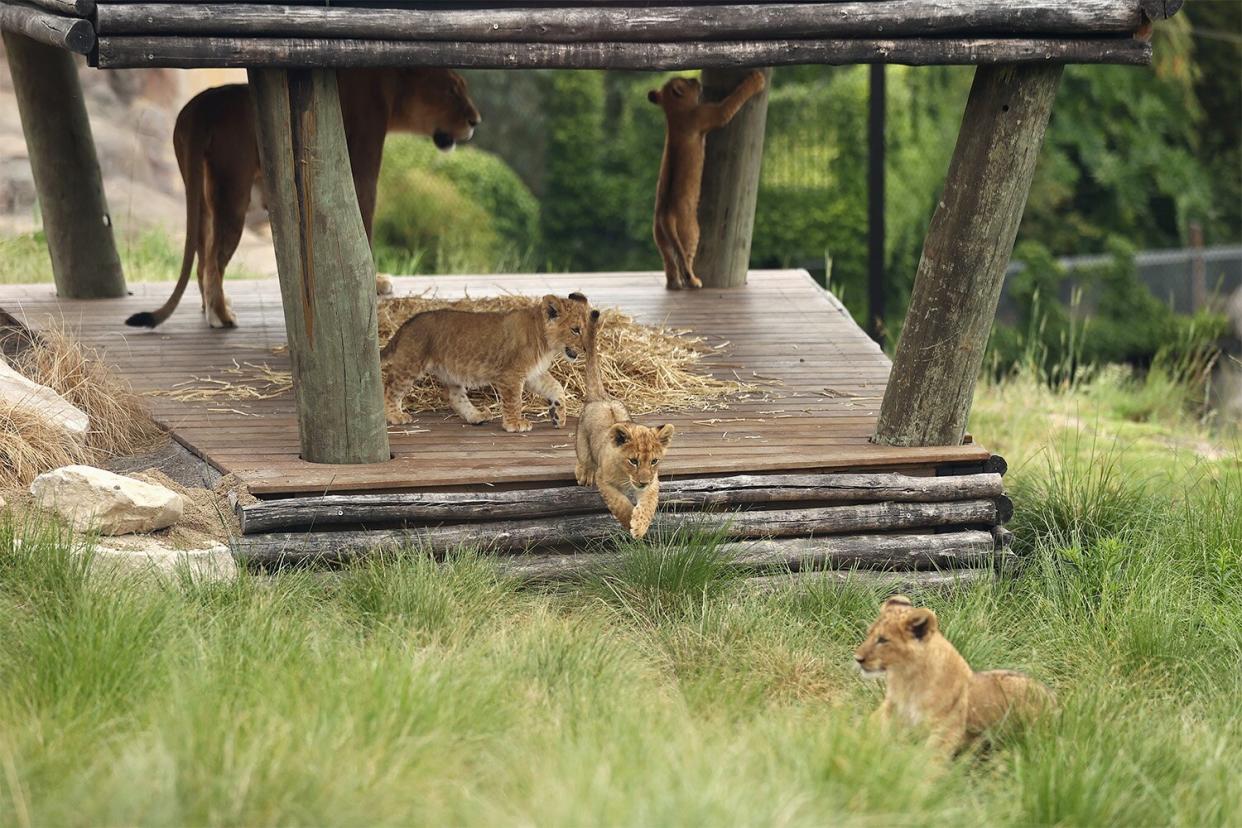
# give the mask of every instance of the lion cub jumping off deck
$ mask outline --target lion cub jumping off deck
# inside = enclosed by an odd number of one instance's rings
[[[656,195],[654,226],[654,237],[664,262],[668,290],[703,286],[693,269],[700,235],[698,213],[705,156],[706,133],[729,123],[745,103],[764,89],[765,81],[762,72],[754,71],[729,96],[719,103],[701,103],[702,85],[698,79],[672,78],[659,91],[653,90],[648,93],[648,99],[663,109],[666,117],[666,136]]]
[[[636,539],[645,536],[658,506],[659,484],[657,466],[669,446],[675,427],[669,423],[656,428],[633,423],[623,403],[608,396],[598,366],[598,333],[601,312],[592,309],[587,327],[584,406],[576,431],[576,481],[583,486],[596,486],[610,512]]]
[[[873,715],[885,724],[895,717],[910,726],[928,728],[932,745],[947,754],[954,754],[1011,715],[1026,721],[1052,706],[1052,694],[1043,684],[1021,673],[1008,670],[975,672],[947,639],[940,634],[936,614],[928,608],[915,608],[909,598],[899,595],[886,599],[864,642],[854,654],[858,666],[865,676],[888,679],[884,701]]]
[[[386,372],[385,413],[389,424],[405,424],[412,420],[401,408],[405,396],[419,378],[428,373],[447,387],[450,404],[466,423],[479,424],[487,421],[468,399],[467,390],[492,385],[498,392],[502,406],[502,425],[506,432],[529,432],[533,424],[522,416],[522,396],[525,385],[549,401],[552,422],[557,429],[564,425],[564,387],[548,372],[549,365],[562,353],[572,361],[577,358],[587,326],[589,303],[584,295],[572,292],[566,299],[549,294],[530,307],[494,312],[463,311],[446,308],[415,314],[401,325],[381,351],[381,362]]]

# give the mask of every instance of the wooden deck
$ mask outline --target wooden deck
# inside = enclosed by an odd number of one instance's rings
[[[890,362],[836,300],[801,271],[752,272],[748,286],[730,291],[667,292],[660,273],[408,277],[395,279],[398,296],[432,289],[445,298],[515,292],[535,294],[583,291],[596,307],[618,306],[642,322],[668,325],[731,343],[724,353],[709,358],[707,368],[724,378],[760,376],[765,394],[731,402],[727,411],[678,413],[640,418],[676,423],[678,435],[661,472],[665,478],[747,472],[890,470],[927,475],[943,464],[984,461],[990,454],[976,443],[947,448],[897,448],[869,443]],[[468,427],[448,411],[422,414],[415,434],[391,429],[392,462],[372,465],[326,466],[301,462],[291,391],[273,399],[182,402],[159,396],[148,396],[153,416],[187,447],[224,472],[235,474],[259,496],[572,483],[574,460],[572,426],[557,431],[544,419],[529,434],[509,435],[496,424]],[[117,300],[57,301],[51,285],[0,286],[0,307],[35,330],[56,323],[102,353],[142,394],[167,389],[198,376],[226,378],[235,361],[288,371],[283,315],[276,280],[226,282],[240,325],[233,331],[208,329],[190,290],[174,317],[155,331],[137,331],[122,324],[130,313],[154,308],[166,299],[172,283],[132,285],[132,296]]]

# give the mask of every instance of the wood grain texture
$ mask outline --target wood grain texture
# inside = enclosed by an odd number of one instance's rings
[[[86,18],[90,17],[95,12],[95,0],[25,0],[29,3],[55,13]]]
[[[14,2],[2,2],[0,6],[0,29],[22,35],[44,45],[81,54],[89,53],[96,43],[94,28],[89,21]]]
[[[766,125],[766,117],[773,72],[770,68],[763,70],[767,86],[747,102],[729,124],[708,134],[699,209],[701,235],[696,258],[696,271],[706,288],[729,288],[744,284],[749,267]],[[724,100],[752,70],[722,69],[706,69],[702,74],[704,101]]]
[[[433,291],[443,297],[585,293],[596,307],[617,307],[643,323],[689,331],[724,349],[706,355],[700,370],[722,379],[754,382],[756,393],[724,400],[720,411],[663,411],[638,417],[676,424],[677,437],[662,465],[662,482],[714,475],[892,471],[927,477],[948,464],[962,463],[974,474],[990,457],[984,434],[977,444],[927,448],[894,448],[870,443],[890,364],[882,351],[857,327],[847,309],[800,271],[752,271],[745,286],[732,290],[666,291],[662,272],[399,277],[394,280],[398,297]],[[153,416],[181,442],[224,472],[232,472],[261,496],[434,490],[479,491],[560,486],[573,483],[573,423],[559,431],[540,418],[530,434],[507,435],[496,425],[466,426],[446,407],[420,413],[414,427],[389,431],[393,462],[352,466],[329,466],[301,461],[294,394],[286,390],[267,399],[210,399],[184,402],[164,396],[144,396]],[[103,303],[57,299],[50,285],[0,285],[0,306],[32,327],[61,326],[93,348],[142,395],[211,386],[212,379],[267,393],[252,365],[286,373],[291,370],[279,284],[270,280],[225,282],[240,327],[225,331],[208,329],[196,304],[187,303],[155,332],[135,331],[122,324],[127,315],[163,303],[171,283],[131,284],[133,295]]]
[[[1011,254],[1062,72],[1060,65],[981,67],[977,70],[943,192],[929,228],[877,426],[877,443],[900,446],[958,445],[962,441],[978,375]]]
[[[551,8],[515,3],[464,3],[445,8],[414,4],[407,8],[344,8],[238,3],[168,4],[101,4],[98,16],[100,34],[154,34],[502,42],[673,41],[782,38],[936,36],[970,34],[1017,35],[1129,34],[1140,26],[1140,0],[1041,0],[1037,2],[994,0],[948,3],[925,0],[889,0],[881,2],[619,5],[564,4]]]
[[[544,548],[582,548],[621,537],[622,531],[610,514],[401,529],[357,531],[272,533],[240,536],[231,543],[235,554],[242,560],[264,566],[311,562],[340,563],[383,549],[412,547],[443,555],[460,548],[478,548],[492,552],[515,552]],[[693,529],[729,539],[762,539],[885,532],[937,527],[990,527],[999,524],[1007,499],[1002,497],[943,503],[885,503],[755,511],[720,514],[657,514],[652,524],[653,538]]]
[[[1151,63],[1151,43],[1129,38],[1078,39],[1036,38],[952,38],[771,40],[759,41],[698,41],[646,43],[599,42],[553,43],[486,43],[297,38],[117,35],[100,37],[96,59],[99,68],[298,67],[439,66],[454,68],[533,69],[537,68],[588,69],[674,70],[761,67],[807,64],[840,65],[878,62],[912,65],[1050,63],[1091,63],[1143,65]]]
[[[969,530],[936,534],[893,534],[750,540],[720,543],[716,551],[732,568],[747,573],[814,570],[823,568],[905,570],[947,569],[985,565],[1006,553],[991,532]],[[624,558],[616,552],[534,553],[497,557],[497,564],[506,574],[533,582],[570,581],[616,569]]]
[[[257,133],[279,271],[297,407],[301,457],[311,463],[340,464],[381,463],[390,456],[383,412],[373,265],[350,172],[335,73],[327,70],[267,71],[251,70],[249,82],[257,113]]]
[[[7,30],[3,38],[40,207],[57,293],[67,299],[93,299],[125,296],[126,287],[104,192],[100,167],[75,62],[71,53]]]
[[[447,521],[461,522],[605,512],[599,493],[587,487],[520,488],[507,491],[393,493],[369,495],[336,495],[265,500],[237,509],[243,534],[364,525],[373,526]],[[662,483],[660,509],[666,511],[720,509],[788,503],[817,504],[849,504],[883,502],[942,502],[1002,496],[1004,483],[998,474],[982,474],[953,477],[914,477],[897,474],[820,474],[816,475],[739,475],[717,478],[673,480]]]

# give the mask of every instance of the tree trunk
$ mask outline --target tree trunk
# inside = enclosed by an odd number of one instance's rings
[[[875,442],[900,446],[954,446],[963,441],[975,386],[1011,254],[1062,71],[1059,65],[991,66],[977,69],[941,200],[933,216],[914,285],[912,296],[878,419]]]
[[[714,288],[736,287],[745,284],[749,264],[763,150],[769,90],[772,78],[772,69],[762,69],[767,85],[763,91],[749,100],[729,124],[708,134],[699,213],[701,234],[695,268],[705,287]],[[703,94],[705,101],[719,101],[733,91],[752,70],[722,69],[707,69],[702,72]]]
[[[3,37],[40,206],[58,296],[71,299],[112,298],[126,296],[126,288],[103,188],[101,173],[73,54],[8,30]]]
[[[318,463],[379,463],[390,457],[382,400],[373,263],[358,208],[345,141],[335,72],[328,70],[250,70],[248,79],[257,114],[258,138],[276,252],[294,384],[303,460]]]

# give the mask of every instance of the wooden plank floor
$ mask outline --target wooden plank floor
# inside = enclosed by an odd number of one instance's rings
[[[676,423],[678,435],[662,469],[665,477],[730,473],[877,468],[926,471],[938,463],[985,460],[989,452],[977,445],[920,449],[881,447],[869,442],[890,365],[884,354],[855,324],[846,310],[803,271],[752,272],[748,286],[730,291],[668,292],[659,273],[518,275],[396,278],[397,295],[434,291],[445,298],[518,292],[538,295],[582,290],[596,307],[618,306],[644,323],[666,324],[730,343],[726,351],[707,360],[709,369],[723,378],[759,376],[780,382],[764,386],[765,394],[731,402],[727,411],[671,413],[641,419]],[[544,419],[529,434],[507,435],[497,423],[471,428],[447,411],[421,414],[415,434],[392,429],[393,462],[372,465],[328,466],[301,462],[291,392],[270,400],[187,402],[149,395],[153,416],[185,445],[223,471],[234,473],[257,494],[312,493],[572,482],[574,459],[572,427],[556,430]],[[58,323],[98,350],[142,393],[166,389],[194,377],[221,376],[238,361],[288,371],[282,308],[275,279],[225,283],[240,325],[226,332],[207,328],[190,290],[177,313],[156,331],[139,331],[122,325],[129,313],[158,307],[171,291],[171,283],[132,285],[132,296],[117,300],[57,301],[50,285],[0,286],[0,306],[33,329]]]

